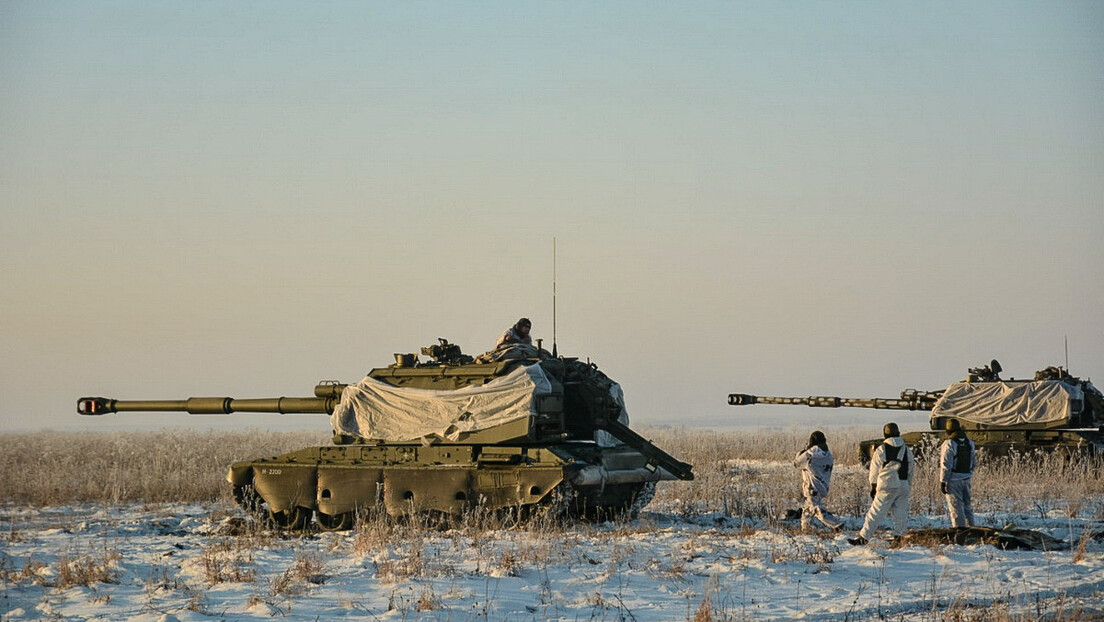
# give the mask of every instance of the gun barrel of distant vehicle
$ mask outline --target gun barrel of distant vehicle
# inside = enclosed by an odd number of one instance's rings
[[[749,405],[760,404],[783,405],[802,405],[821,408],[858,408],[900,410],[932,410],[937,397],[927,393],[918,393],[897,398],[846,398],[831,396],[788,397],[766,396],[760,396],[748,394],[734,393],[728,395],[728,404],[733,405]]]

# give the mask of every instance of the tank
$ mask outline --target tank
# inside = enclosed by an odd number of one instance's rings
[[[930,430],[903,433],[905,442],[921,451],[941,441],[947,420],[957,419],[962,428],[978,447],[991,455],[1004,456],[1014,452],[1059,451],[1075,454],[1104,455],[1104,395],[1087,380],[1072,376],[1063,367],[1051,366],[1035,373],[1032,379],[1001,379],[1002,368],[995,358],[989,365],[969,369],[966,379],[941,390],[925,391],[910,389],[903,391],[898,398],[845,398],[829,396],[792,397],[776,397],[734,393],[728,396],[729,404],[738,406],[760,404],[803,405],[824,408],[864,408],[894,410],[930,411]],[[864,465],[868,464],[873,451],[884,439],[873,439],[859,443],[859,457]]]
[[[194,397],[178,400],[133,401],[85,396],[78,400],[79,415],[166,411],[222,415],[236,412],[329,414],[333,435],[332,445],[306,448],[281,455],[232,463],[227,476],[236,501],[247,512],[272,525],[293,530],[342,530],[352,528],[358,517],[385,514],[395,517],[418,515],[446,518],[479,509],[527,517],[538,514],[593,520],[635,516],[652,499],[657,481],[693,479],[692,465],[681,462],[629,428],[621,387],[592,364],[573,357],[554,356],[537,346],[513,345],[472,358],[443,338],[438,344],[420,349],[426,361],[411,353],[395,354],[395,363],[373,369],[355,385],[326,380],[316,385],[313,396],[242,399],[226,397]]]

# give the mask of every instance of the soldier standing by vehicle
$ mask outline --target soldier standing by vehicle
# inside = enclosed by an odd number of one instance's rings
[[[958,420],[953,418],[947,420],[945,427],[948,437],[941,445],[940,456],[940,488],[945,497],[952,527],[959,528],[975,526],[971,497],[971,481],[973,472],[976,466],[976,453],[974,443],[967,437]]]
[[[862,545],[867,543],[886,516],[892,519],[891,528],[894,536],[900,537],[906,533],[909,504],[910,482],[914,473],[912,453],[901,437],[897,423],[886,423],[883,429],[884,441],[873,452],[869,473],[872,503],[865,517],[864,524],[857,537],[848,539],[849,544]]]
[[[829,528],[836,530],[841,529],[844,523],[828,512],[822,502],[829,492],[831,475],[834,465],[834,457],[828,447],[825,435],[820,431],[814,431],[810,436],[807,448],[797,454],[793,462],[795,467],[801,469],[802,481],[802,490],[805,500],[801,515],[801,529],[810,529],[814,517]]]

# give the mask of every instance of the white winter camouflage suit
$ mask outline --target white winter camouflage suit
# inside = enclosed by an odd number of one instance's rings
[[[901,437],[897,436],[888,438],[874,450],[869,471],[869,483],[876,486],[876,492],[859,533],[860,537],[869,540],[887,515],[891,520],[891,531],[896,536],[903,536],[907,531],[907,524],[909,505],[910,482],[914,477],[916,468],[912,453]],[[900,447],[897,460],[887,461],[886,446]],[[902,460],[907,460],[908,468],[908,478],[904,480],[899,479],[899,469]]]
[[[971,478],[976,465],[976,449],[973,442],[964,436],[946,439],[941,445],[940,462],[940,482],[946,485],[946,490],[944,494],[951,520],[951,525],[956,528],[974,526],[975,522],[972,506],[971,493]],[[967,471],[957,473],[954,469],[960,447],[967,444],[970,452],[970,458]]]
[[[805,501],[801,516],[801,523],[803,528],[807,529],[812,527],[812,521],[814,517],[827,526],[834,529],[840,527],[843,523],[824,508],[823,501],[829,491],[832,471],[834,464],[834,458],[830,450],[826,450],[815,445],[797,454],[793,462],[794,466],[802,470],[802,490]]]

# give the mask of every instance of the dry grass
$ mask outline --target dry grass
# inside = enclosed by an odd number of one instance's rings
[[[282,573],[273,578],[271,585],[272,596],[294,596],[304,593],[309,589],[309,585],[317,585],[325,582],[327,578],[323,561],[318,555],[300,552],[296,554],[295,558],[291,566]]]
[[[695,481],[673,482],[659,486],[652,506],[688,517],[712,515],[762,519],[767,526],[778,527],[785,510],[801,506],[800,480],[790,461],[804,447],[810,430],[713,432],[687,429],[647,428],[640,433],[669,452],[694,464]],[[1082,500],[1104,495],[1104,472],[1101,459],[1070,459],[1059,454],[1036,453],[996,459],[981,456],[973,481],[973,502],[975,513],[1001,512],[1042,517],[1050,515],[1069,516],[1080,512]],[[860,440],[878,437],[880,430],[849,428],[828,432],[828,442],[837,460],[827,504],[837,515],[862,517],[869,505],[869,488],[866,469],[859,465],[857,447]],[[910,497],[912,512],[933,515],[945,514],[945,503],[938,484],[938,469],[933,459],[919,459]]]
[[[0,500],[29,507],[81,503],[229,501],[229,488],[223,478],[230,461],[273,455],[328,441],[328,434],[296,432],[175,432],[2,435]],[[544,516],[519,524],[508,513],[474,512],[444,529],[420,517],[398,521],[376,514],[362,516],[350,538],[335,541],[336,552],[361,558],[380,582],[395,587],[390,608],[401,610],[403,617],[441,609],[448,594],[438,596],[429,585],[407,595],[400,587],[409,580],[448,578],[464,573],[500,577],[547,576],[546,568],[565,561],[585,567],[607,567],[611,577],[634,555],[632,536],[655,528],[650,517],[616,526],[566,525]],[[767,528],[784,533],[763,553],[771,564],[801,562],[815,572],[829,569],[841,553],[833,541],[798,537],[792,524],[781,521],[787,509],[800,507],[799,476],[789,461],[805,445],[809,430],[721,432],[689,429],[645,428],[639,431],[676,457],[694,464],[695,481],[662,483],[649,510],[704,521],[727,521],[732,534]],[[974,482],[975,511],[1066,518],[1085,512],[1081,500],[1104,496],[1101,461],[1068,460],[1053,454],[982,460]],[[286,614],[292,601],[328,579],[323,555],[299,552],[288,567],[266,575],[254,552],[277,545],[278,535],[257,526],[205,544],[198,558],[201,570],[192,586],[163,568],[150,577],[150,592],[184,589],[194,595],[188,608],[206,614],[204,590],[222,583],[249,583],[258,587],[251,603],[265,603],[277,614]],[[117,580],[119,555],[109,548],[90,554],[62,557],[50,565],[29,561],[19,567],[12,558],[0,556],[0,582],[21,586],[92,586]],[[857,443],[879,432],[857,428],[831,431],[828,439],[838,461],[827,506],[842,516],[861,517],[869,503],[866,471],[858,464]],[[1016,622],[1029,619],[1068,622],[1100,618],[1074,607],[1051,606],[1035,617],[1020,615],[999,602],[983,609],[953,602],[932,611],[931,621]],[[919,462],[911,499],[913,511],[936,516],[945,511],[932,460]],[[704,621],[747,619],[709,589],[688,596],[685,619]],[[693,537],[666,558],[649,560],[649,571],[673,584],[683,584],[699,544]],[[632,617],[616,598],[596,591],[590,602],[597,617]],[[457,568],[437,549],[467,550],[474,568]],[[601,559],[579,544],[600,536],[615,542]],[[1085,556],[1091,535],[1084,533],[1071,552],[1074,561]],[[541,605],[554,602],[551,585],[541,584]],[[25,536],[12,528],[0,536],[13,544]],[[513,547],[502,543],[514,537]]]
[[[930,622],[1080,622],[1099,621],[1104,619],[1104,614],[1094,610],[1087,610],[1075,605],[1066,604],[1060,600],[1052,609],[1048,606],[1045,611],[1013,612],[1007,603],[996,603],[983,607],[976,607],[961,603],[954,604],[944,609],[938,609],[932,612]]]
[[[101,583],[116,583],[119,572],[118,566],[122,555],[117,550],[106,550],[97,552],[73,556],[61,555],[52,566],[31,559],[21,567],[16,567],[14,561],[6,556],[0,558],[0,584],[22,585],[27,584],[51,587],[62,590],[75,586],[89,587]]]
[[[800,478],[791,464],[793,457],[806,446],[810,430],[798,429],[762,432],[752,430],[719,432],[702,430],[667,428],[644,428],[641,433],[668,452],[694,465],[695,480],[688,482],[673,482],[659,486],[653,507],[663,507],[687,518],[706,515],[761,518],[773,525],[790,509],[801,506]],[[829,506],[839,514],[862,514],[869,502],[865,486],[866,475],[858,463],[857,443],[870,435],[865,429],[849,429],[830,433],[827,438],[837,460]]]
[[[329,434],[316,432],[201,432],[174,430],[163,432],[48,432],[20,434],[0,434],[0,469],[5,475],[0,481],[0,500],[32,507],[77,503],[164,502],[197,502],[230,497],[224,477],[232,461],[274,455],[309,445],[329,443]]]
[[[89,586],[99,583],[115,583],[118,572],[117,565],[122,556],[116,551],[109,551],[100,556],[94,555],[84,555],[73,558],[63,556],[56,562],[57,572],[54,587],[63,590],[73,586]]]
[[[0,501],[31,507],[79,503],[164,502],[201,502],[230,499],[224,478],[228,465],[236,460],[269,456],[311,445],[329,444],[327,432],[196,432],[177,430],[166,432],[0,434],[0,469],[6,476],[0,480]],[[805,445],[809,430],[796,428],[782,431],[718,431],[672,428],[641,428],[641,433],[671,454],[694,465],[696,480],[689,482],[668,482],[660,486],[650,509],[687,517],[720,516],[760,519],[769,527],[779,527],[786,510],[800,506],[799,478],[789,461]],[[1078,500],[1100,496],[1104,491],[1099,460],[1070,460],[1056,454],[1034,454],[998,460],[981,459],[973,489],[975,511],[1017,513],[1035,516],[1068,516],[1081,510]],[[878,433],[861,427],[830,431],[828,441],[838,461],[827,506],[841,516],[862,516],[869,503],[866,471],[858,464],[857,443]],[[913,512],[936,515],[945,512],[933,460],[919,461],[911,499]],[[427,525],[370,520],[357,534],[358,547],[363,551],[409,537]],[[513,525],[510,516],[476,513],[456,525],[478,551],[480,534]],[[522,528],[546,532],[563,532],[563,526],[549,520],[536,520]],[[501,560],[487,560],[487,565],[498,565]]]
[[[201,557],[203,564],[204,575],[207,585],[211,586],[221,583],[231,582],[238,583],[250,583],[254,581],[255,574],[252,568],[254,544],[245,539],[222,539],[204,547]]]

